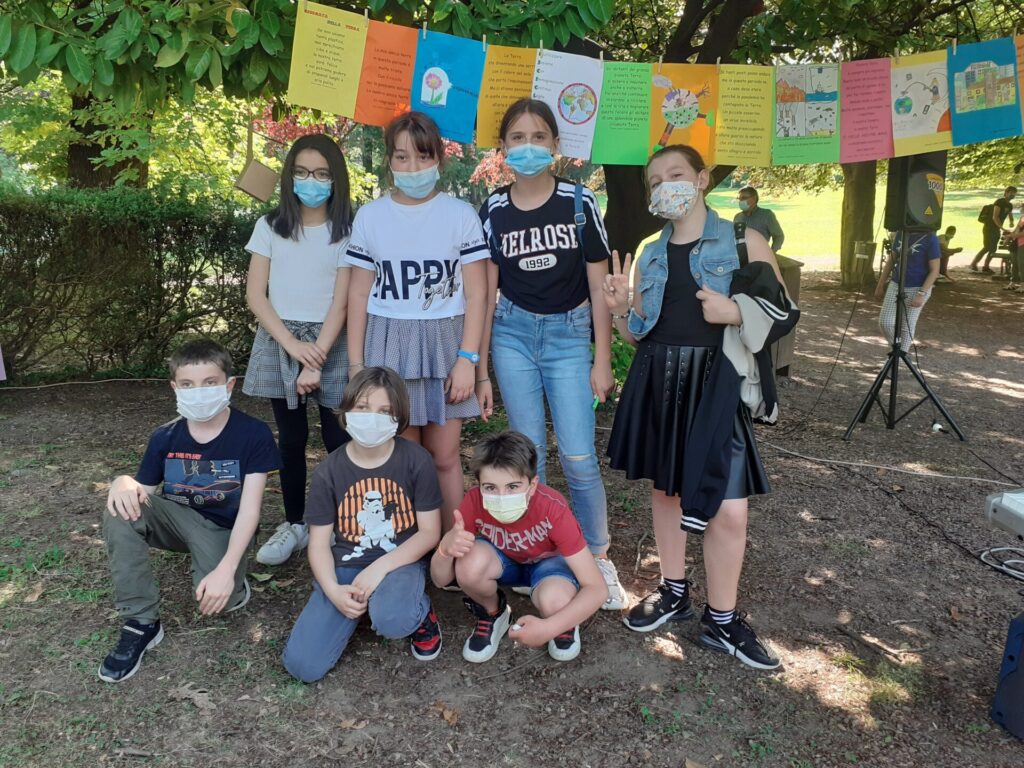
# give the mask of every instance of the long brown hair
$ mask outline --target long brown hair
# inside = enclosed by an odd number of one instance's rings
[[[384,129],[385,154],[386,162],[383,171],[384,179],[393,187],[393,177],[390,166],[390,161],[396,149],[395,143],[400,134],[407,132],[416,150],[439,161],[439,170],[443,169],[445,155],[443,142],[437,125],[429,116],[421,112],[411,111],[394,118]]]
[[[294,192],[293,173],[298,153],[307,149],[315,150],[323,156],[332,175],[333,191],[327,203],[327,215],[331,231],[331,243],[336,243],[350,234],[354,214],[350,196],[349,178],[346,161],[340,148],[333,138],[323,134],[310,134],[299,138],[293,143],[286,156],[281,173],[279,204],[267,216],[268,223],[279,236],[297,240],[302,227],[301,206]]]

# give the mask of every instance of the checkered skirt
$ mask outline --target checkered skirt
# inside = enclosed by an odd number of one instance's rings
[[[445,381],[455,364],[463,333],[463,316],[428,320],[391,318],[369,314],[366,333],[365,362],[367,366],[385,366],[393,369],[404,379],[409,391],[411,410],[410,425],[421,426],[431,423],[443,424],[449,419],[464,419],[481,415],[479,405],[475,395],[460,403],[448,403],[445,391]]]
[[[292,358],[261,325],[255,337],[242,389],[243,393],[255,397],[286,399],[290,410],[299,407],[299,397],[296,390],[296,382],[302,365]],[[348,362],[347,337],[344,329],[329,352],[321,374],[320,387],[308,395],[325,408],[335,409],[340,406],[343,391],[348,379]],[[315,342],[322,328],[322,323],[281,320],[296,339],[306,342]]]

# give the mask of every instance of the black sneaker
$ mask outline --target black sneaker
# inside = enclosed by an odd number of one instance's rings
[[[410,637],[411,643],[410,648],[412,656],[416,659],[422,661],[432,660],[438,656],[441,651],[442,643],[442,632],[435,612],[432,607],[416,631]]]
[[[547,649],[550,657],[558,661],[570,661],[574,659],[579,655],[581,648],[580,636],[578,625],[571,630],[561,633],[548,642]]]
[[[507,633],[511,620],[511,611],[503,591],[499,589],[497,594],[499,602],[497,612],[493,615],[489,614],[484,607],[467,597],[462,600],[476,620],[474,631],[464,644],[462,654],[464,659],[473,663],[486,662],[494,656],[498,649],[501,638]]]
[[[159,620],[152,624],[143,624],[132,618],[122,627],[119,641],[114,650],[109,653],[98,669],[98,678],[109,683],[119,683],[133,676],[138,670],[145,652],[159,644],[165,636]]]
[[[714,622],[706,607],[701,620],[701,643],[707,648],[732,655],[745,664],[756,669],[769,670],[777,668],[781,663],[757,637],[750,625],[738,615],[728,625],[720,625]]]
[[[694,612],[688,595],[682,598],[675,595],[667,585],[661,583],[655,592],[651,593],[629,611],[623,621],[628,628],[640,632],[648,632],[656,629],[669,620],[684,620],[693,618]]]

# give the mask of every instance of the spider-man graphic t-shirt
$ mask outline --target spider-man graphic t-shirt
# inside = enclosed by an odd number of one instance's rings
[[[391,456],[380,466],[368,469],[354,464],[344,447],[331,453],[316,469],[312,477],[304,519],[308,525],[333,525],[336,533],[333,551],[336,566],[363,568],[399,546],[417,531],[416,513],[438,510],[443,501],[432,456],[419,445],[397,437]]]
[[[162,485],[161,495],[169,500],[191,507],[204,517],[225,528],[232,528],[237,515],[245,476],[249,474],[267,473],[280,467],[280,460],[273,434],[267,424],[232,407],[226,424],[219,434],[209,442],[199,443],[191,436],[186,419],[180,417],[157,428],[152,434],[135,478],[139,483],[149,486]]]

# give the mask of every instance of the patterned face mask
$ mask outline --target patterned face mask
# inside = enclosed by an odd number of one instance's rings
[[[666,181],[659,184],[652,193],[649,211],[656,216],[670,220],[677,220],[686,216],[692,208],[698,192],[696,186],[691,182],[683,180],[677,181]]]

